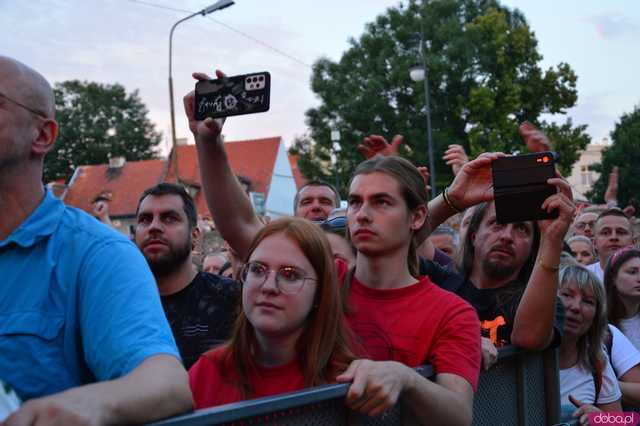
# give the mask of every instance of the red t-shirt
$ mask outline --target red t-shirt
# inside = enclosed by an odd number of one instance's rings
[[[224,355],[225,347],[220,347],[203,354],[195,364],[189,369],[189,381],[193,396],[196,409],[210,407],[244,400],[241,395],[240,390],[236,387],[237,381],[236,368],[229,362],[225,362]],[[249,379],[253,389],[252,399],[278,394],[300,390],[304,388],[304,377],[297,359],[292,362],[278,367],[271,368],[259,367],[254,371],[249,371]]]
[[[428,363],[433,366],[436,374],[445,373],[455,374],[464,378],[476,389],[481,362],[480,323],[475,310],[461,298],[433,284],[427,276],[421,277],[417,283],[403,288],[382,290],[369,288],[358,281],[354,276],[350,286],[349,305],[353,312],[346,317],[351,328],[360,341],[369,358],[380,361],[391,360],[413,367]],[[340,260],[336,260],[339,282],[342,283],[347,272],[347,264]]]

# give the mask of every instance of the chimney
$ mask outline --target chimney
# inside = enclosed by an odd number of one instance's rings
[[[113,157],[109,158],[109,169],[118,169],[122,168],[125,164],[126,161],[124,156],[115,156],[117,157]]]

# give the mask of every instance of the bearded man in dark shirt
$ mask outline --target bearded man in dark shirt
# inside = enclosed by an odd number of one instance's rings
[[[197,225],[197,214],[193,199],[182,186],[169,183],[161,183],[145,191],[138,202],[134,240],[146,259],[156,280],[165,312],[171,327],[184,364],[187,369],[206,351],[212,347],[223,342],[229,337],[235,318],[240,295],[240,287],[234,280],[204,272],[199,272],[192,261],[192,251],[195,240],[199,237],[200,231]]]

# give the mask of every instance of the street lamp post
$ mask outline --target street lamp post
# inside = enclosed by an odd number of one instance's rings
[[[431,199],[435,198],[437,190],[436,185],[436,172],[434,163],[433,148],[432,133],[430,111],[430,102],[428,76],[428,67],[427,69],[424,48],[424,40],[422,34],[420,34],[420,46],[419,50],[420,54],[421,64],[413,67],[410,70],[410,77],[414,82],[424,81],[425,103],[427,126],[427,142],[428,146],[429,168],[431,192]]]
[[[169,44],[169,87],[170,107],[171,121],[172,143],[173,148],[175,151],[176,145],[175,114],[173,89],[172,72],[172,39],[175,28],[181,23],[198,15],[202,15],[203,16],[228,7],[233,5],[235,1],[229,0],[218,0],[216,3],[201,10],[177,21],[172,27],[170,31]]]
[[[335,159],[335,187],[339,192],[340,185],[339,174],[338,159],[338,155],[341,150],[340,141],[340,131],[336,129],[333,129],[330,134],[332,143],[332,149]]]

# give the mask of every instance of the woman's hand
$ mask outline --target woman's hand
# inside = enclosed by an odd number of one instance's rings
[[[569,399],[572,404],[577,407],[572,416],[573,417],[578,419],[579,423],[583,426],[589,426],[589,413],[603,412],[601,410],[593,405],[584,403],[576,399],[573,395],[569,395]]]

